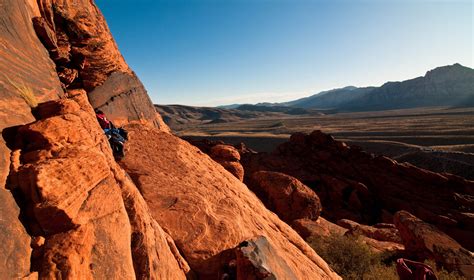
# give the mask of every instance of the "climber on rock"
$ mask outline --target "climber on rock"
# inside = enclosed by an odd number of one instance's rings
[[[107,119],[104,113],[100,110],[96,109],[95,111],[97,119],[100,125],[108,139],[114,155],[115,159],[120,159],[124,157],[124,144],[128,139],[128,134],[126,130],[122,128],[116,128],[111,121]]]

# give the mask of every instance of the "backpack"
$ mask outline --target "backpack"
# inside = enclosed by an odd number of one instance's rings
[[[102,129],[107,129],[111,127],[110,125],[110,121],[105,117],[105,114],[96,114],[97,119]]]

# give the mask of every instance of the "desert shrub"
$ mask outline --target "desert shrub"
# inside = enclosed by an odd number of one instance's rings
[[[369,246],[359,241],[357,237],[333,235],[329,237],[314,237],[307,240],[310,245],[330,266],[335,271],[344,279],[355,280],[376,280],[380,279],[387,280],[398,280],[399,278],[396,269],[395,261],[398,257],[390,253],[376,253],[372,251]],[[456,272],[449,272],[442,268],[436,269],[436,265],[434,261],[428,260],[424,262],[433,268],[439,280],[462,280],[466,279]]]
[[[39,105],[38,104],[37,100],[31,88],[23,84],[18,83],[11,80],[7,78],[7,79],[12,86],[17,90],[17,94],[24,99],[24,100],[30,107],[31,108],[35,108]]]
[[[282,121],[279,121],[275,123],[270,125],[269,128],[271,128],[284,127],[285,125],[286,124]]]
[[[379,279],[388,280],[399,280],[398,274],[397,274],[395,265],[393,264],[389,266],[382,264],[378,263],[380,264],[375,264],[370,267],[369,268],[363,275],[362,279],[367,280],[381,280]]]
[[[371,279],[397,280],[398,278],[394,265],[388,266],[383,263],[387,256],[373,252],[367,245],[361,242],[355,237],[351,237],[332,235],[332,236],[323,238],[319,237],[309,239],[308,242],[323,259],[344,279],[362,279],[373,280]]]
[[[436,269],[435,273],[438,278],[438,280],[462,280],[466,279],[466,278],[462,276],[457,272],[450,272],[442,268],[438,268],[433,260],[426,260],[424,263],[430,266],[434,269]]]

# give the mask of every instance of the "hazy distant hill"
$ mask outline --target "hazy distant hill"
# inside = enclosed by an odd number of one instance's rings
[[[248,105],[240,105],[238,109],[231,109],[207,107],[198,107],[179,105],[155,105],[156,110],[160,113],[166,123],[175,129],[178,125],[200,124],[225,123],[254,118],[269,117],[282,117],[289,114],[285,114],[284,107],[279,107],[274,109],[266,107],[260,108],[260,106]],[[297,108],[289,108],[285,107],[287,111],[291,112],[295,114],[298,112],[302,114],[310,111]]]
[[[310,109],[306,109],[297,107],[291,107],[279,105],[271,105],[273,106],[265,105],[261,105],[257,104],[257,105],[244,104],[237,107],[235,109],[242,111],[264,112],[271,112],[282,113],[290,115],[294,115],[315,114],[322,114],[318,112],[318,111]]]
[[[296,107],[301,108],[320,108],[324,109],[329,108],[337,108],[349,102],[356,100],[374,89],[374,87],[363,88],[359,88],[351,86],[346,87],[322,92],[315,95],[308,97],[289,102],[283,103],[281,105]]]
[[[474,106],[474,70],[455,63],[454,65],[439,67],[433,70],[427,72],[425,76],[400,82],[388,82],[380,87],[369,87],[365,88],[349,87],[322,92],[312,96],[280,104],[281,105],[303,108],[315,108],[322,109],[333,108],[351,111],[356,111],[409,108],[433,106]]]

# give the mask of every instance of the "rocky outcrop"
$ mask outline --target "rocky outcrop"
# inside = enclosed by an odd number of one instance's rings
[[[56,99],[63,94],[53,63],[49,58],[48,54],[37,37],[31,23],[31,17],[39,14],[36,4],[32,1],[20,0],[5,0],[1,2],[0,17],[0,100],[0,129],[2,133],[0,141],[0,276],[10,279],[25,277],[30,273],[31,239],[18,218],[19,214],[19,209],[15,200],[11,193],[5,189],[6,180],[9,173],[11,160],[11,152],[7,143],[14,136],[13,127],[34,121],[32,109],[39,102]]]
[[[242,166],[239,161],[240,161],[240,155],[238,151],[232,146],[219,144],[214,146],[210,149],[210,157],[220,164],[228,171],[241,181],[243,181],[244,175],[244,170]]]
[[[272,153],[241,153],[241,162],[244,167],[247,181],[250,175],[257,171],[272,171],[284,173],[294,177],[313,189],[319,196],[325,208],[324,216],[332,220],[347,219],[366,224],[373,224],[381,222],[391,222],[393,213],[400,210],[406,210],[435,225],[469,249],[474,249],[474,243],[471,237],[474,226],[472,215],[474,211],[474,183],[453,175],[433,173],[408,164],[400,164],[386,157],[377,157],[366,153],[355,147],[348,146],[319,131],[315,131],[309,135],[299,133],[292,135],[289,142],[282,144]]]
[[[358,232],[352,231],[326,220],[322,217],[319,217],[318,220],[314,221],[307,219],[301,219],[293,221],[292,226],[301,236],[307,240],[322,239],[340,236],[356,236],[357,241],[367,245],[374,253],[387,252],[398,253],[404,250],[404,246],[398,242],[378,240],[365,235],[359,231]]]
[[[258,237],[241,243],[236,249],[236,263],[237,279],[298,279],[298,277],[293,273],[291,268],[287,265],[287,260],[281,257],[279,253],[269,242],[265,237],[260,236]]]
[[[284,259],[295,278],[289,277],[282,279],[335,279],[339,278],[328,266],[305,242],[301,237],[275,215],[269,211],[247,187],[225,169],[195,147],[172,135],[157,130],[136,125],[128,126],[129,140],[126,148],[128,152],[121,164],[130,175],[145,198],[154,217],[175,241],[178,248],[188,262],[190,266],[200,277],[214,279],[222,272],[224,267],[232,258],[230,251],[243,241],[252,239],[257,236],[264,236],[268,242]]]
[[[404,244],[408,253],[415,258],[423,260],[427,258],[435,260],[437,264],[442,266],[450,270],[456,270],[469,279],[474,278],[474,254],[464,248],[456,241],[435,227],[419,219],[406,211],[401,211],[396,213],[394,218],[395,224],[399,231]]]
[[[49,53],[51,59],[55,62],[57,74],[64,88],[71,89],[86,89],[89,99],[93,107],[101,109],[112,120],[119,126],[131,122],[149,123],[159,127],[164,125],[160,116],[156,112],[146,91],[139,79],[130,69],[121,55],[102,14],[93,2],[88,0],[69,1],[63,0],[38,0],[39,14],[33,18],[33,25],[37,35]]]
[[[86,279],[95,278],[184,279],[189,268],[173,247],[174,245],[154,219],[150,216],[148,207],[133,183],[125,173],[115,162],[107,140],[97,122],[92,108],[88,103],[85,92],[76,91],[68,93],[73,99],[65,99],[40,104],[37,110],[38,121],[19,128],[14,146],[20,156],[13,166],[9,182],[9,188],[21,197],[24,220],[31,235],[45,239],[44,244],[38,244],[33,252],[32,269],[39,272],[39,278],[61,278]]]
[[[294,220],[306,218],[312,220],[317,220],[321,212],[322,208],[319,198],[314,191],[309,188],[296,179],[290,176],[281,173],[275,172],[260,171],[252,174],[247,184],[250,188],[264,204],[270,210],[277,214],[281,219],[289,224]]]
[[[241,181],[243,181],[244,175],[244,170],[240,162],[240,153],[235,147],[231,145],[225,144],[221,141],[211,141],[206,139],[199,141],[201,140],[184,139],[193,145],[197,147],[203,152],[210,156],[214,160],[221,165],[228,171]]]
[[[393,224],[380,224],[372,226],[363,225],[347,219],[342,219],[337,222],[338,225],[348,229],[347,234],[359,236],[365,236],[377,240],[381,241],[385,241],[397,243],[402,243],[402,241],[398,231]]]
[[[343,236],[347,231],[347,229],[330,222],[322,217],[320,217],[315,221],[308,219],[299,219],[292,222],[292,228],[300,234],[304,239],[308,239],[310,237],[328,237],[332,235]]]

